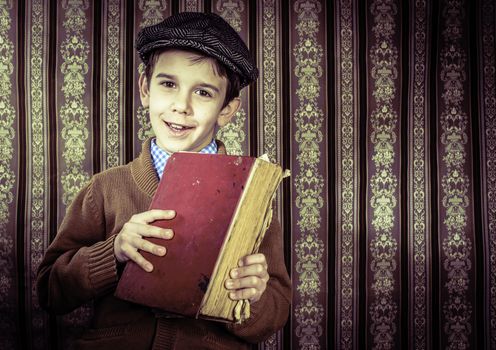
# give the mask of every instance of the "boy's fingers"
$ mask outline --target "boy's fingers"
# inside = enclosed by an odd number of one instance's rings
[[[130,222],[125,224],[126,226],[126,230],[128,234],[134,236],[131,232],[134,232],[140,236],[148,237],[152,237],[166,239],[171,239],[173,236],[173,231],[170,229],[166,229],[141,223]]]
[[[138,223],[142,223],[147,224],[153,222],[157,220],[171,219],[175,217],[176,214],[174,210],[167,210],[151,209],[153,210],[146,211],[132,216],[130,221]]]
[[[132,245],[137,249],[148,252],[155,255],[160,256],[161,256],[165,255],[166,251],[165,247],[160,246],[152,243],[139,237],[134,237],[132,241]]]
[[[254,288],[246,288],[248,289],[243,289],[235,291],[229,293],[229,298],[233,300],[239,300],[246,299],[252,301],[256,301],[259,299],[259,295],[258,291]]]
[[[169,239],[173,238],[173,230],[171,229],[165,229],[153,226],[145,225],[144,224],[139,233],[141,236],[148,237],[152,237],[165,239]]]
[[[143,239],[142,237],[152,237],[164,239],[171,239],[173,236],[173,231],[170,229],[165,229],[154,226],[148,225],[147,220],[152,221],[158,219],[171,218],[175,216],[175,212],[167,210],[150,210],[150,211],[134,215],[131,220],[124,224],[121,230],[115,239],[114,244],[114,254],[118,262],[123,262],[128,260],[132,260],[139,264],[143,259],[137,251],[139,249],[161,257],[167,253],[165,248]],[[151,264],[145,260],[140,266],[146,271],[151,271]]]
[[[153,265],[149,262],[140,254],[136,251],[135,250],[131,250],[127,254],[130,260],[132,260],[137,264],[144,270],[150,273],[153,269]]]
[[[260,278],[263,278],[268,277],[267,269],[266,265],[258,264],[253,264],[251,265],[245,266],[232,269],[230,272],[230,277],[233,278],[242,278],[248,276],[256,276]]]
[[[234,279],[230,279],[226,280],[225,285],[227,289],[233,289],[237,290],[242,289],[247,289],[254,288],[257,290],[264,290],[266,285],[266,281],[264,279],[254,276],[251,276],[242,278]]]
[[[254,254],[248,255],[240,259],[238,263],[238,266],[245,266],[255,264],[261,264],[267,266],[267,264],[266,259],[264,254],[258,253],[259,254]]]

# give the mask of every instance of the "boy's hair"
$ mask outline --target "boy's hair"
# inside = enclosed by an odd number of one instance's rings
[[[214,72],[217,76],[226,78],[227,82],[225,98],[222,107],[223,108],[228,105],[230,101],[239,96],[240,90],[240,79],[239,75],[235,73],[220,62],[216,58],[205,55],[203,52],[187,48],[178,48],[192,53],[196,56],[192,60],[193,63],[201,62],[209,58],[212,59]],[[164,47],[152,51],[149,55],[148,58],[144,73],[148,85],[151,81],[153,72],[160,55],[165,52],[174,48],[170,47]]]
[[[235,97],[239,90],[256,80],[258,76],[258,71],[255,61],[251,56],[247,47],[237,32],[221,17],[213,13],[189,12],[182,12],[173,15],[156,24],[142,29],[138,34],[136,41],[136,49],[143,62],[148,68],[147,78],[151,78],[151,73],[158,56],[156,52],[165,48],[172,48],[188,50],[199,52],[201,56],[214,58],[217,63],[219,75],[227,77],[232,86],[227,94],[228,101]],[[149,61],[153,54],[155,62],[150,65]],[[239,82],[239,88],[236,87],[236,78]]]

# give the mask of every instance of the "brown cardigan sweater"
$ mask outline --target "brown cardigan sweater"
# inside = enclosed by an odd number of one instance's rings
[[[94,300],[94,315],[91,328],[78,341],[76,347],[82,349],[249,349],[249,344],[264,340],[284,325],[288,316],[291,290],[289,278],[284,264],[281,231],[276,219],[272,222],[260,247],[260,252],[264,253],[268,262],[270,279],[266,289],[260,300],[251,306],[251,318],[239,325],[228,325],[212,321],[160,317],[149,308],[124,301],[113,296],[120,270],[114,257],[113,246],[115,236],[132,215],[147,210],[158,184],[158,178],[153,167],[150,152],[150,139],[144,143],[141,155],[129,164],[111,169],[95,175],[70,205],[56,237],[48,249],[38,271],[37,289],[40,305],[50,312],[57,314],[67,313],[89,301]],[[225,153],[225,147],[219,142],[219,153]]]

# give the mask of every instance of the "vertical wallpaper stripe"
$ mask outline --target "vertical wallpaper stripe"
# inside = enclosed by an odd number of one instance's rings
[[[336,317],[341,322],[335,322],[336,332],[335,348],[345,350],[358,349],[358,247],[359,229],[358,225],[359,173],[358,155],[359,151],[358,76],[358,30],[357,1],[342,0],[335,3],[336,8],[335,13],[335,60],[336,94],[335,98],[336,112],[336,191],[336,260]]]
[[[2,328],[0,335],[0,343],[5,344],[6,349],[14,349],[16,344],[18,315],[16,313],[18,303],[17,296],[16,259],[15,251],[16,213],[16,191],[17,185],[15,170],[17,166],[17,153],[18,135],[15,126],[17,115],[17,108],[21,102],[16,93],[17,83],[16,68],[18,64],[16,60],[18,48],[16,30],[18,24],[17,15],[17,4],[10,1],[3,1],[0,5],[0,127],[0,324]]]
[[[416,1],[410,3],[410,33],[412,39],[409,43],[410,61],[408,76],[409,83],[408,90],[408,193],[408,272],[409,276],[408,287],[408,300],[414,301],[408,304],[408,344],[411,349],[431,349],[430,341],[431,337],[432,322],[431,282],[430,268],[431,264],[431,240],[430,215],[431,211],[429,197],[430,191],[430,139],[430,110],[428,106],[429,99],[430,51],[429,40],[432,31],[431,4],[427,1]]]
[[[57,40],[57,60],[58,65],[57,78],[57,132],[58,166],[59,185],[58,192],[62,200],[58,202],[58,224],[60,224],[66,210],[78,192],[87,182],[93,172],[92,151],[92,144],[93,136],[89,134],[93,129],[91,116],[92,112],[92,75],[93,71],[92,52],[92,13],[94,9],[93,4],[83,0],[76,0],[68,2],[59,2],[57,11],[60,31]],[[60,318],[59,327],[63,335],[59,340],[63,347],[68,347],[74,338],[83,328],[88,326],[92,311],[89,305],[86,305]]]
[[[294,330],[293,343],[302,349],[327,349],[326,327],[327,307],[326,278],[326,245],[328,230],[325,216],[326,206],[324,202],[325,190],[324,179],[326,169],[325,134],[327,129],[324,118],[326,114],[324,97],[326,93],[323,70],[325,66],[324,46],[326,41],[324,21],[325,3],[318,1],[291,1],[291,27],[292,73],[291,89],[295,93],[291,102],[292,120],[292,180],[293,184],[292,203],[294,203],[292,217],[294,254],[292,275],[294,288],[293,313]]]
[[[238,155],[249,155],[250,146],[249,142],[250,138],[249,132],[250,128],[250,124],[247,118],[248,109],[249,93],[249,89],[244,89],[241,93],[241,105],[231,122],[226,125],[218,131],[217,136],[224,143],[229,154]],[[212,2],[212,12],[218,14],[230,24],[245,42],[249,48],[248,20],[249,20],[248,8],[243,0],[217,0]]]
[[[37,268],[72,198],[94,172],[127,162],[141,151],[141,142],[151,134],[148,113],[141,105],[136,82],[142,65],[133,47],[138,30],[180,11],[213,11],[227,19],[247,42],[261,72],[257,84],[242,92],[242,107],[233,124],[219,133],[232,154],[267,153],[270,158],[291,168],[292,175],[276,198],[277,215],[283,224],[288,266],[293,282],[293,298],[288,326],[258,345],[258,349],[478,349],[496,349],[496,172],[494,156],[496,145],[496,7],[493,1],[444,0],[438,3],[425,0],[403,2],[396,0],[336,0],[329,2],[314,0],[133,0],[70,0],[0,0],[0,349],[72,349],[72,340],[88,326],[92,311],[91,302],[64,316],[50,316],[38,306],[35,282]],[[328,182],[330,167],[334,181]]]
[[[48,339],[48,318],[46,313],[40,309],[36,295],[35,274],[50,240],[49,233],[49,226],[50,214],[48,199],[48,130],[49,126],[48,117],[48,76],[47,72],[48,52],[48,10],[49,4],[47,0],[35,0],[28,3],[26,14],[27,25],[26,36],[26,62],[30,63],[26,72],[26,90],[32,92],[26,100],[26,106],[27,126],[26,130],[27,158],[26,164],[27,170],[27,193],[25,225],[25,262],[26,268],[25,279],[26,303],[32,307],[26,307],[26,325],[29,336],[26,340],[30,349],[43,349]]]
[[[281,0],[264,0],[259,2],[256,21],[257,47],[261,48],[257,53],[257,64],[260,74],[257,84],[257,94],[258,108],[257,113],[259,122],[257,126],[258,155],[267,154],[270,160],[278,163],[282,163],[281,112],[280,94],[281,88],[281,54],[279,49],[281,45]],[[258,347],[260,349],[283,349],[282,330],[272,336]],[[276,194],[276,205],[279,221],[283,223],[283,198],[281,187]]]
[[[103,154],[101,161],[102,163],[101,168],[102,170],[119,165],[124,164],[125,142],[124,138],[126,125],[125,110],[124,78],[125,60],[125,32],[126,28],[125,23],[125,1],[121,0],[110,0],[103,2],[103,20],[102,43],[104,43],[102,51],[102,62],[104,67],[101,74],[102,80],[101,107],[101,147]]]
[[[485,345],[487,349],[496,349],[496,157],[496,52],[495,48],[496,42],[496,6],[492,0],[484,0],[477,14],[477,22],[479,26],[479,37],[478,48],[480,77],[479,82],[480,87],[479,104],[480,123],[482,127],[480,131],[482,160],[481,164],[482,182],[482,191],[481,196],[483,204],[482,206],[484,235],[484,250],[485,256],[484,260],[485,292],[484,325],[486,334]]]
[[[281,127],[280,123],[281,109],[280,100],[278,99],[281,89],[281,68],[280,47],[281,43],[280,0],[265,0],[260,3],[260,7],[257,13],[257,29],[258,47],[262,49],[258,51],[257,64],[259,68],[260,75],[257,82],[258,100],[258,112],[260,123],[257,136],[260,153],[266,153],[272,161],[276,161],[280,163],[282,159],[281,152]]]
[[[134,129],[132,134],[133,138],[133,159],[138,156],[141,150],[141,145],[144,140],[153,134],[148,115],[148,109],[143,107],[141,103],[138,84],[138,80],[140,73],[144,71],[144,66],[134,48],[134,43],[133,41],[134,61],[134,75],[132,78],[132,83],[134,87],[132,99],[135,101],[133,106],[134,116],[133,121]],[[134,0],[134,35],[133,40],[136,40],[137,33],[143,28],[155,24],[171,15],[171,9],[170,2],[166,0]]]
[[[367,323],[368,335],[367,346],[373,349],[389,349],[401,347],[400,328],[400,271],[399,267],[400,225],[399,185],[400,162],[400,81],[400,38],[401,24],[399,20],[401,13],[401,2],[390,0],[373,0],[368,2],[367,32],[371,34],[368,41],[368,57],[367,70],[369,74],[367,104],[368,127],[367,134],[368,185],[367,202],[368,207],[367,218],[367,264],[368,268],[367,275]]]
[[[474,336],[474,316],[475,300],[473,291],[475,287],[475,264],[473,250],[474,233],[473,218],[471,154],[471,127],[469,111],[468,68],[467,55],[468,41],[467,19],[467,2],[462,0],[441,2],[440,54],[438,64],[438,84],[439,118],[438,125],[439,199],[440,267],[442,303],[441,320],[442,331],[441,344],[442,348],[471,348],[475,347]]]
[[[62,202],[59,208],[59,215],[60,221],[65,213],[65,208],[89,179],[92,167],[92,163],[89,158],[91,147],[90,129],[92,130],[90,115],[92,111],[91,98],[92,53],[91,18],[90,14],[93,9],[87,1],[75,0],[75,1],[59,3],[58,13],[64,15],[58,17],[60,25],[64,29],[58,39],[58,58],[60,66],[57,76],[57,89],[60,94],[57,111],[60,121],[58,128],[60,137],[58,141],[61,152],[59,156],[59,166],[61,170],[59,191],[62,195]]]

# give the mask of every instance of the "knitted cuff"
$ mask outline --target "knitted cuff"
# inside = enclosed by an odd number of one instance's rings
[[[97,295],[101,294],[116,286],[118,280],[117,273],[117,263],[114,254],[114,243],[115,235],[111,235],[107,240],[99,242],[90,247],[89,248],[89,258],[88,265],[90,282],[94,289]]]

